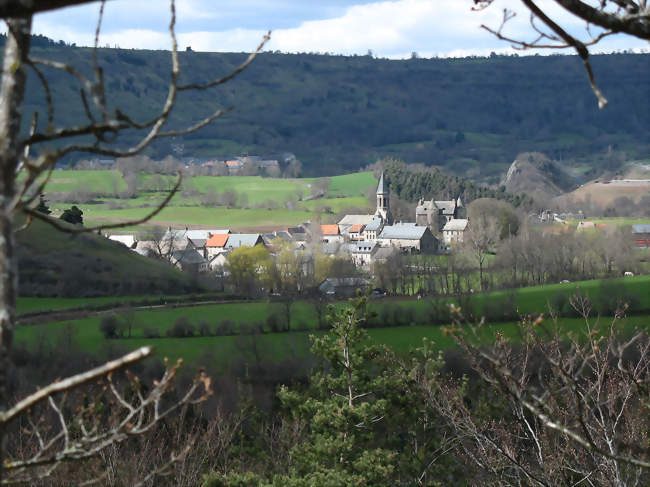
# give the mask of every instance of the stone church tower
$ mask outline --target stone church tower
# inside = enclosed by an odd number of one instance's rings
[[[384,224],[391,225],[392,223],[392,216],[390,212],[389,203],[389,191],[388,184],[384,180],[384,174],[382,171],[379,181],[376,193],[377,199],[377,207],[375,215],[381,217]]]

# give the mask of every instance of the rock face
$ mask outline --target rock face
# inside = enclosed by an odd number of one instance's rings
[[[547,158],[543,153],[523,153],[518,155],[509,168],[502,183],[508,192],[523,193],[541,201],[560,195],[576,187],[575,179],[556,163]]]

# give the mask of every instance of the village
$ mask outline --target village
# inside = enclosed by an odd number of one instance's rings
[[[268,233],[234,233],[227,229],[174,229],[169,227],[164,234],[153,240],[138,240],[136,235],[113,234],[108,237],[112,240],[120,242],[141,255],[168,260],[171,264],[188,273],[225,275],[229,255],[235,250],[244,247],[262,246],[273,255],[288,245],[293,246],[295,252],[308,252],[316,249],[323,254],[331,257],[348,258],[360,271],[371,271],[376,263],[383,262],[394,253],[413,254],[433,254],[449,252],[454,244],[461,243],[469,225],[465,207],[459,197],[449,201],[420,200],[416,208],[414,222],[394,221],[390,208],[389,186],[382,172],[376,190],[376,210],[374,214],[347,214],[335,224],[315,224],[309,222]]]

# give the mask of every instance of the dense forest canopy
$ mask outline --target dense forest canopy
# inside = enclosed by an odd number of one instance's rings
[[[506,191],[504,186],[494,189],[472,183],[472,182],[457,176],[451,176],[435,168],[424,168],[420,166],[410,166],[401,161],[395,160],[379,161],[378,164],[384,171],[386,179],[390,185],[392,194],[403,200],[415,203],[421,198],[438,200],[461,199],[465,204],[480,198],[493,198],[506,201],[517,207],[529,208],[533,206],[533,200],[525,194],[514,194]]]
[[[650,54],[617,54],[593,56],[593,67],[601,87],[611,102],[600,112],[593,101],[580,60],[575,56],[495,56],[480,58],[386,60],[363,56],[338,56],[307,54],[285,54],[265,52],[243,73],[227,85],[211,90],[181,94],[171,125],[183,126],[206,115],[205,108],[216,103],[237,108],[231,114],[197,133],[157,142],[148,154],[158,159],[170,154],[201,159],[235,156],[245,152],[275,157],[290,151],[302,161],[305,174],[321,175],[352,171],[385,156],[395,156],[408,161],[440,166],[454,173],[495,183],[519,152],[536,150],[565,163],[603,167],[611,163],[611,151],[623,152],[626,159],[647,159],[650,155],[650,93],[647,87],[650,76]],[[100,48],[97,59],[104,68],[108,99],[137,119],[144,120],[163,104],[168,82],[170,65],[169,52]],[[244,53],[203,53],[181,52],[182,83],[205,81],[216,73],[228,73],[246,57]],[[84,118],[76,81],[65,73],[43,68],[55,99],[55,119],[68,125]],[[69,62],[90,76],[92,50],[53,42],[38,35],[32,50],[34,56]],[[45,94],[32,72],[24,112],[40,111],[45,116]],[[128,144],[130,134],[124,134],[117,143]]]

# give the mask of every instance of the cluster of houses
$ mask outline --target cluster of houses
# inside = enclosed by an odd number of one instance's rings
[[[225,167],[230,175],[240,174],[247,166],[253,166],[265,170],[275,168],[279,169],[280,165],[279,161],[274,159],[265,159],[259,156],[250,156],[246,155],[233,158],[234,159],[216,160],[206,161],[201,164],[201,167],[211,168],[216,167]]]
[[[412,253],[439,253],[447,250],[455,243],[463,241],[463,236],[468,227],[465,208],[459,198],[448,201],[420,200],[416,209],[415,222],[394,222],[390,209],[389,189],[382,172],[376,192],[376,211],[372,214],[345,215],[337,224],[316,225],[309,222],[283,230],[265,234],[257,233],[233,233],[228,229],[168,229],[159,241],[135,241],[133,236],[116,235],[108,238],[120,241],[143,255],[154,254],[167,256],[171,263],[186,271],[202,273],[207,272],[217,272],[225,266],[229,252],[244,246],[264,245],[272,253],[280,247],[279,243],[290,243],[298,250],[317,249],[325,255],[349,257],[356,266],[368,269],[375,263],[387,259],[393,252]]]

